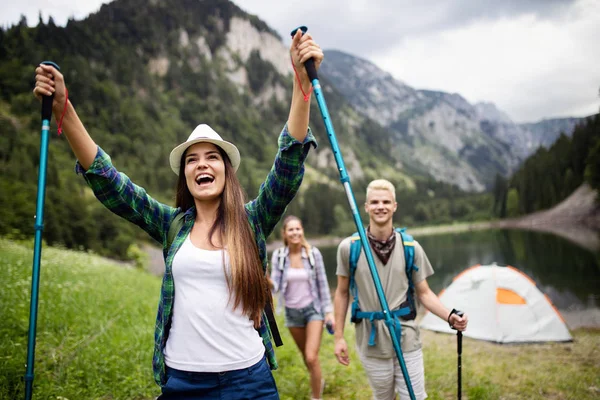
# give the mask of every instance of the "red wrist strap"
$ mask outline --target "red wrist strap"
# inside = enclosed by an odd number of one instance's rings
[[[293,69],[294,69],[294,72],[299,84],[300,88],[301,91],[304,97],[304,101],[307,102],[308,102],[309,98],[309,95],[312,93],[313,89],[312,84],[308,93],[305,93],[303,89],[302,84],[300,80],[299,76],[294,64],[292,57],[290,56]]]
[[[60,119],[57,126],[58,127],[57,130],[58,135],[61,135],[62,131],[62,125],[63,119],[67,109],[68,101],[68,91],[66,87],[65,88],[65,93],[66,97],[64,106],[63,111],[61,115]]]

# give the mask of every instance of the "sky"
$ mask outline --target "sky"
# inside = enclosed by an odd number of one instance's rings
[[[296,26],[305,25],[322,48],[340,50],[370,61],[399,80],[416,89],[438,90],[460,94],[473,104],[480,101],[492,102],[516,122],[534,122],[544,118],[591,115],[600,111],[600,0],[365,0],[233,0],[239,7],[265,21],[289,44],[289,31]],[[64,25],[69,17],[79,19],[99,9],[103,0],[30,0],[26,2],[0,0],[0,26],[6,27],[19,21],[21,15],[25,15],[30,25],[37,24],[40,11],[45,22],[50,15],[58,25]]]

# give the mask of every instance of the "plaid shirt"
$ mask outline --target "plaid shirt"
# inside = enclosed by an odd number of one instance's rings
[[[331,299],[331,294],[327,279],[326,272],[322,255],[318,248],[311,246],[315,264],[313,269],[310,263],[308,255],[304,247],[301,250],[301,254],[304,268],[308,273],[310,278],[309,282],[310,294],[313,299],[313,304],[317,312],[321,312],[325,314],[333,312],[333,307]],[[285,296],[288,285],[288,271],[291,265],[289,254],[289,247],[285,246],[278,249],[273,252],[271,263],[271,279],[274,285],[273,292],[279,293],[279,300],[277,304],[277,311],[281,312],[281,306],[285,304]],[[282,261],[280,266],[280,256]]]
[[[172,316],[175,289],[172,272],[172,265],[174,257],[192,228],[195,220],[195,208],[188,209],[184,215],[184,226],[177,234],[171,246],[167,249],[167,235],[170,225],[174,218],[181,210],[161,203],[149,196],[143,188],[136,185],[124,174],[117,171],[106,153],[100,147],[90,168],[86,171],[77,163],[76,172],[81,174],[92,189],[95,195],[109,210],[142,228],[155,240],[162,244],[166,270],[163,278],[156,322],[153,362],[154,378],[161,387],[165,382],[165,367],[163,350],[166,344]],[[266,239],[280,219],[289,203],[298,191],[304,175],[304,162],[311,145],[317,145],[310,129],[303,143],[299,142],[289,134],[286,124],[278,140],[279,150],[275,158],[274,164],[265,181],[260,188],[257,198],[247,203],[245,207],[249,222],[253,231],[265,274],[267,267]],[[267,359],[271,368],[276,370],[278,366],[275,356],[270,328],[264,311],[258,331],[263,341]]]

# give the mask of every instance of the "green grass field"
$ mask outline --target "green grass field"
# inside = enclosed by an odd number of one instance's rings
[[[160,393],[152,378],[151,363],[155,314],[160,288],[160,279],[140,270],[133,269],[87,253],[44,247],[40,291],[34,389],[34,399],[90,400],[95,399],[153,399]],[[463,353],[463,399],[594,399],[600,397],[600,330],[581,330],[573,331],[575,343],[520,346],[501,346],[465,338]],[[0,297],[0,400],[24,399],[24,384],[31,278],[32,246],[0,239],[0,268],[3,286]],[[456,399],[456,341],[454,336],[423,332],[427,392],[430,399]],[[326,381],[324,399],[370,399],[370,391],[367,380],[355,354],[351,353],[351,366],[343,367],[334,360],[332,336],[324,333],[321,360]],[[277,350],[280,368],[274,373],[282,399],[309,399],[308,374],[290,335],[280,320],[285,345]],[[346,332],[346,338],[352,349],[354,341],[353,330],[351,326]]]

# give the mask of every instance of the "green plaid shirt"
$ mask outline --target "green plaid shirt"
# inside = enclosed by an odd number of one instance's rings
[[[189,209],[184,215],[184,225],[175,238],[171,246],[167,249],[167,236],[170,225],[174,218],[182,210],[161,203],[149,196],[143,188],[136,185],[124,174],[117,171],[106,153],[99,146],[97,155],[87,172],[77,162],[76,171],[82,175],[97,197],[109,210],[142,228],[155,240],[162,244],[166,270],[163,278],[156,322],[153,362],[154,378],[161,387],[165,382],[165,367],[163,350],[166,344],[171,321],[175,291],[172,271],[172,265],[174,257],[192,228],[195,218],[195,208]],[[265,181],[260,188],[257,198],[247,203],[245,207],[249,222],[253,230],[265,273],[267,266],[266,240],[280,219],[289,203],[298,191],[304,175],[304,162],[311,145],[318,146],[310,130],[302,144],[290,135],[286,124],[278,140],[279,148],[274,164]],[[272,343],[272,335],[264,311],[258,331],[262,338],[267,359],[272,370],[278,367]]]

